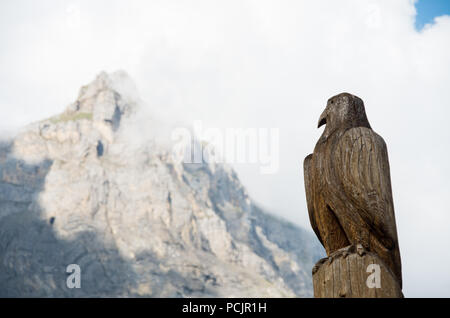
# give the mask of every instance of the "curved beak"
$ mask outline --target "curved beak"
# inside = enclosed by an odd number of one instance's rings
[[[318,128],[322,127],[321,126],[326,124],[326,120],[328,113],[326,108],[321,115],[318,122]]]

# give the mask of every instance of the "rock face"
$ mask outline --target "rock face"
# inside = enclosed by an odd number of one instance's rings
[[[154,140],[139,146],[131,146],[123,131],[132,124],[139,102],[135,97],[133,84],[123,71],[111,74],[101,73],[93,82],[81,89],[78,99],[60,115],[28,126],[12,140],[0,144],[0,297],[90,297],[94,296],[127,297],[281,297],[312,296],[311,267],[322,256],[321,248],[312,235],[297,227],[267,214],[252,203],[233,170],[226,165],[212,164],[185,164],[173,161],[168,150]],[[68,264],[78,264],[81,269],[81,289],[69,289],[66,285]]]

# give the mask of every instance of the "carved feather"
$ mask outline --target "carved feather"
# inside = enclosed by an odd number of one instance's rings
[[[304,159],[304,178],[306,193],[307,208],[311,225],[315,233],[322,245],[323,243],[317,224],[314,213],[314,201],[312,187],[312,177],[313,179],[311,160],[312,162],[312,153]]]

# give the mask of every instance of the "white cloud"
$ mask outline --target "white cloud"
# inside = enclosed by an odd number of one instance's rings
[[[329,96],[346,91],[364,98],[368,116],[374,130],[381,134],[388,144],[395,204],[404,271],[405,296],[450,296],[450,274],[447,269],[450,215],[445,201],[450,192],[449,156],[450,130],[447,126],[450,103],[450,41],[450,17],[438,17],[435,23],[418,32],[414,29],[414,1],[210,1],[15,1],[0,3],[0,70],[0,87],[1,130],[17,127],[61,111],[76,97],[78,87],[89,81],[101,70],[125,69],[134,77],[144,100],[150,105],[150,111],[169,118],[182,114],[182,119],[189,122],[199,118],[213,127],[280,127],[280,172],[274,175],[261,175],[257,167],[236,166],[253,197],[271,210],[309,228],[303,185],[302,160],[312,149],[321,132],[314,128]]]

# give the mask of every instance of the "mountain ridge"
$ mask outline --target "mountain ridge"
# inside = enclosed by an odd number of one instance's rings
[[[309,232],[265,212],[252,202],[234,170],[226,165],[209,163],[187,164],[173,160],[167,147],[150,138],[144,143],[131,144],[127,127],[133,126],[138,115],[140,102],[133,83],[124,71],[110,74],[101,72],[94,81],[80,89],[79,97],[62,114],[28,125],[13,140],[0,144],[0,273],[0,296],[13,297],[245,297],[312,297],[310,270],[314,262],[322,255],[320,246]],[[82,273],[82,288],[69,290],[66,285],[66,266],[79,263]],[[162,124],[149,120],[148,125],[158,127]]]

